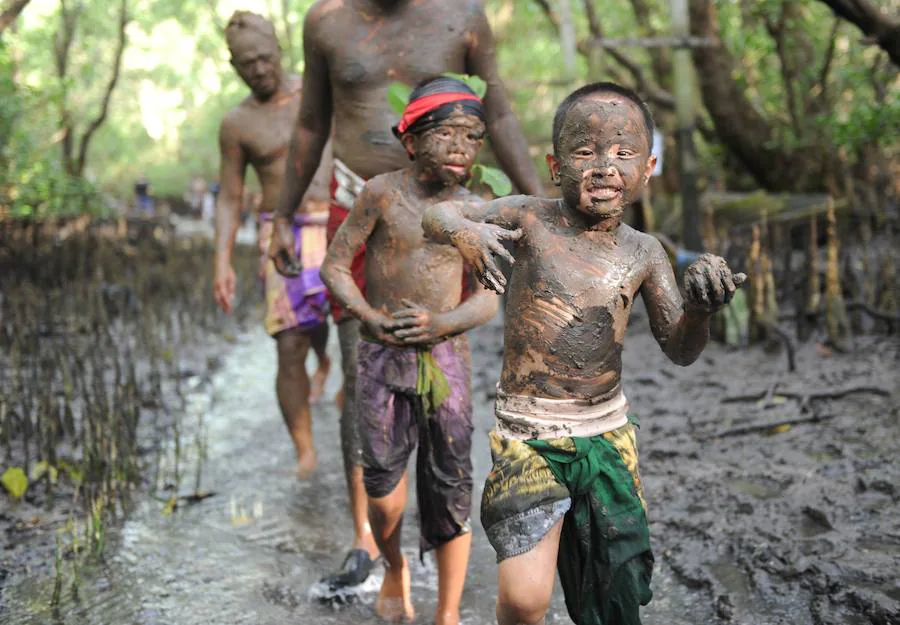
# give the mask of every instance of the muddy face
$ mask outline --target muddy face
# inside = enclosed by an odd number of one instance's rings
[[[281,83],[282,74],[281,65],[281,54],[276,40],[261,33],[248,30],[235,39],[231,47],[232,56],[231,63],[241,78],[250,88],[257,99],[265,101],[272,97],[277,91]]]
[[[557,157],[547,156],[553,180],[561,187],[563,198],[570,207],[595,220],[608,220],[620,217],[626,207],[639,196],[653,169],[655,158],[650,155],[651,144],[640,108],[628,99],[614,94],[600,93],[577,102],[570,110],[561,130]]]
[[[419,133],[409,133],[403,136],[403,142],[409,155],[414,161],[414,170],[421,181],[438,181],[447,186],[462,184],[469,178],[471,168],[484,140],[485,126],[483,122],[473,115],[456,112],[435,127]]]

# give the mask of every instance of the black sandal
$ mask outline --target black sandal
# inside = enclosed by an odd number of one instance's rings
[[[368,578],[375,563],[371,558],[366,550],[360,549],[351,549],[347,555],[342,565],[340,572],[326,576],[319,581],[326,584],[331,592],[347,587],[360,585]]]

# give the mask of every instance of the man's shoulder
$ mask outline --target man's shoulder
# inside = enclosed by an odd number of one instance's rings
[[[320,25],[323,19],[330,14],[349,8],[348,4],[350,0],[317,0],[307,11],[304,18],[304,23],[307,28],[314,28]]]
[[[247,123],[250,110],[248,102],[250,95],[236,106],[225,113],[220,124],[220,133],[231,137],[238,138],[242,135],[242,129]]]

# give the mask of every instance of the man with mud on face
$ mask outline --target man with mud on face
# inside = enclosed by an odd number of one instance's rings
[[[686,270],[684,301],[660,241],[621,222],[623,209],[641,193],[656,163],[651,151],[653,121],[648,108],[633,91],[611,83],[595,83],[575,91],[558,107],[553,124],[554,154],[546,156],[553,181],[562,190],[562,199],[510,197],[486,203],[446,202],[429,208],[422,223],[427,238],[453,244],[489,287],[503,293],[507,282],[495,265],[494,256],[507,254],[500,240],[517,240],[507,302],[503,364],[495,406],[495,427],[490,436],[494,464],[483,491],[481,520],[499,559],[497,617],[499,625],[543,624],[554,584],[554,567],[558,568],[570,617],[580,625],[640,625],[639,606],[649,603],[652,563],[647,517],[637,466],[636,437],[621,384],[621,353],[630,310],[637,294],[643,297],[654,337],[670,360],[684,367],[695,361],[709,340],[709,318],[729,301],[746,276],[732,274],[723,258],[705,253]]]
[[[362,323],[358,354],[356,408],[363,451],[364,481],[374,533],[387,567],[376,609],[380,616],[395,621],[413,619],[409,568],[400,548],[402,522],[407,495],[407,461],[418,444],[416,485],[420,517],[420,550],[436,550],[438,573],[437,625],[459,625],[459,609],[471,542],[470,516],[472,487],[471,440],[472,429],[471,360],[465,332],[495,316],[499,298],[476,282],[472,296],[462,299],[463,261],[454,247],[425,240],[420,220],[426,208],[436,202],[476,198],[463,186],[484,139],[484,106],[466,84],[446,76],[425,80],[414,91],[395,132],[413,163],[409,168],[374,177],[364,185],[347,220],[339,228],[322,267],[322,276],[335,300]],[[365,245],[366,292],[362,292],[352,276],[353,257]]]
[[[316,468],[316,458],[311,429],[310,402],[321,394],[330,365],[326,350],[328,332],[325,288],[317,272],[325,253],[329,168],[327,160],[291,216],[291,228],[296,233],[297,251],[303,258],[307,269],[297,278],[284,278],[275,269],[267,254],[272,228],[272,218],[282,185],[288,149],[288,137],[301,103],[301,80],[299,76],[282,73],[280,49],[272,23],[256,14],[238,10],[229,20],[225,33],[233,67],[251,90],[251,94],[225,116],[220,127],[220,191],[216,205],[216,251],[214,269],[214,296],[220,307],[230,314],[235,291],[236,276],[230,261],[244,201],[244,181],[248,164],[255,170],[262,187],[262,201],[257,215],[259,236],[260,276],[264,282],[266,297],[265,328],[276,341],[278,357],[276,389],[281,412],[296,449],[298,474],[305,477]],[[311,386],[304,363],[311,344],[320,363]]]
[[[397,120],[386,98],[387,87],[395,80],[412,86],[427,77],[453,72],[480,76],[488,84],[484,101],[485,121],[495,155],[516,186],[524,193],[541,195],[540,181],[529,158],[527,146],[497,73],[493,35],[479,0],[319,0],[309,9],[304,22],[304,98],[291,146],[290,157],[270,251],[280,271],[292,273],[293,238],[288,217],[309,186],[334,123],[334,173],[329,223],[329,241],[345,218],[367,178],[407,167],[407,154],[389,131]],[[371,567],[370,537],[361,465],[361,452],[353,412],[356,369],[355,353],[360,322],[344,315],[339,305],[332,304],[332,315],[338,324],[344,379],[344,400],[341,418],[341,441],[356,538],[341,573],[325,579],[332,588],[363,582]],[[350,266],[359,287],[365,293],[363,249]]]

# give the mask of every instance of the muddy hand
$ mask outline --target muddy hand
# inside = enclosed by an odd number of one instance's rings
[[[523,233],[521,229],[509,230],[493,224],[473,224],[457,231],[451,238],[452,242],[457,248],[465,261],[473,267],[480,282],[487,288],[501,294],[505,291],[506,279],[494,260],[494,256],[501,256],[511,264],[515,263],[513,256],[503,247],[501,240],[517,241],[522,237]]]
[[[368,318],[362,320],[363,325],[368,333],[379,342],[389,345],[399,346],[404,344],[401,340],[392,333],[393,320],[385,315],[379,312]]]
[[[687,268],[684,279],[684,287],[686,294],[686,307],[694,312],[714,313],[729,303],[737,289],[746,281],[746,275],[742,273],[733,274],[724,258],[711,254],[702,254],[696,261]]]
[[[418,305],[406,299],[402,299],[401,303],[405,308],[393,313],[392,320],[388,326],[393,335],[406,344],[425,344],[435,342],[444,336],[446,332],[440,315]]]
[[[272,237],[269,248],[269,255],[273,262],[278,273],[286,277],[296,277],[300,275],[302,268],[294,255],[295,237],[291,226],[284,218],[275,218],[273,225]]]

